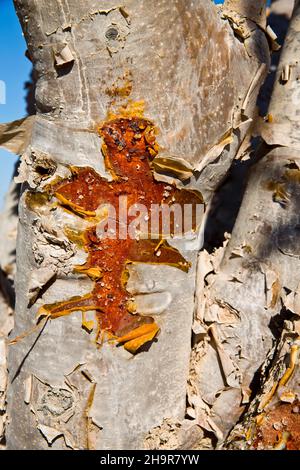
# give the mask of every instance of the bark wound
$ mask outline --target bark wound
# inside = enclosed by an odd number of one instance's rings
[[[77,366],[72,372],[65,377],[61,387],[54,387],[35,376],[30,376],[27,381],[27,388],[25,402],[30,407],[37,425],[38,429],[51,447],[57,439],[63,437],[65,442],[65,446],[72,449],[85,449],[94,450],[95,446],[95,440],[101,431],[101,426],[95,423],[91,415],[91,407],[93,402],[96,386],[88,370],[81,366]]]
[[[75,233],[66,226],[65,231],[70,240],[80,245],[89,254],[84,265],[74,267],[74,272],[89,276],[94,282],[94,289],[90,294],[80,297],[74,297],[55,304],[44,305],[40,310],[40,315],[46,315],[53,319],[69,314],[74,311],[97,311],[98,329],[97,340],[101,339],[104,332],[134,354],[145,343],[153,340],[159,331],[159,327],[151,316],[143,316],[143,312],[136,312],[126,288],[128,277],[127,265],[131,263],[145,263],[170,265],[187,272],[190,266],[177,249],[169,245],[163,238],[161,220],[157,240],[147,236],[142,239],[126,236],[120,240],[120,209],[119,204],[120,196],[127,196],[127,207],[132,207],[136,204],[143,204],[151,218],[152,204],[159,205],[163,203],[169,206],[177,203],[182,209],[185,203],[193,206],[193,229],[196,230],[196,211],[199,204],[204,205],[200,192],[178,188],[155,180],[151,166],[158,152],[158,147],[155,136],[155,128],[149,120],[135,116],[118,117],[114,116],[102,125],[99,131],[104,143],[102,149],[106,165],[114,180],[109,182],[90,167],[71,167],[72,175],[70,179],[60,179],[47,187],[48,197],[55,198],[59,205],[76,216],[89,221],[89,227],[84,231]],[[99,238],[97,225],[103,218],[103,207],[108,203],[115,208],[115,219],[116,234]],[[28,204],[32,209],[34,200],[41,199],[41,193],[31,193],[27,199]],[[128,229],[135,218],[129,214],[126,223]],[[175,229],[173,219],[171,225],[171,235]]]

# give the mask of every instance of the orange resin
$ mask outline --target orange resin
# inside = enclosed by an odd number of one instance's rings
[[[152,340],[160,330],[152,317],[142,315],[143,312],[135,312],[126,289],[126,283],[128,278],[127,265],[134,262],[171,265],[187,272],[190,266],[178,251],[162,239],[162,235],[158,233],[158,239],[124,239],[100,238],[97,234],[97,210],[101,204],[109,203],[115,208],[117,230],[119,221],[119,196],[127,196],[128,207],[138,203],[144,205],[151,214],[151,204],[186,204],[191,204],[194,208],[203,202],[201,194],[195,191],[181,190],[162,182],[155,181],[151,167],[151,162],[158,152],[153,124],[148,120],[138,117],[116,118],[105,123],[99,130],[104,143],[102,150],[107,168],[113,177],[113,181],[108,181],[90,167],[71,167],[72,174],[71,178],[58,181],[47,188],[47,192],[57,199],[58,204],[78,216],[96,223],[80,235],[83,247],[88,254],[86,264],[74,267],[74,271],[88,276],[95,282],[92,293],[82,297],[76,297],[54,304],[43,306],[39,313],[55,318],[69,314],[74,311],[87,311],[96,310],[99,325],[99,334],[105,332],[125,346],[130,352],[136,352],[143,344]],[[128,217],[127,224],[132,223],[133,217]]]

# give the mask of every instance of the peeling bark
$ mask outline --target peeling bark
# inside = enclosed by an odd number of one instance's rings
[[[262,158],[252,171],[242,205],[231,237],[220,265],[217,270],[213,264],[214,257],[207,257],[207,269],[204,273],[207,286],[204,290],[199,317],[202,330],[206,329],[207,333],[194,348],[196,358],[192,372],[192,396],[198,406],[203,426],[215,433],[221,447],[231,429],[247,409],[248,410],[241,424],[232,431],[225,447],[246,449],[253,448],[299,448],[299,416],[297,412],[298,388],[298,302],[299,276],[297,224],[299,158],[297,153],[299,145],[297,131],[299,125],[295,98],[298,92],[298,66],[296,61],[299,38],[299,4],[297,4],[282,55],[267,122],[261,127],[261,133],[267,144],[261,146],[258,157]],[[259,394],[257,388],[261,380],[262,388]],[[197,357],[198,349],[206,351]]]
[[[207,268],[201,271],[203,282],[200,288],[197,332],[199,336],[192,358],[190,400],[193,415],[198,416],[203,428],[214,433],[221,447],[231,429],[244,413],[248,410],[240,425],[236,426],[223,448],[261,449],[265,448],[290,449],[299,449],[298,378],[298,277],[298,254],[297,218],[299,173],[297,100],[298,92],[298,41],[299,3],[296,3],[293,19],[282,55],[267,122],[260,129],[265,142],[256,154],[261,160],[252,171],[242,205],[232,235],[226,248],[221,263],[215,266],[215,255],[201,254]],[[259,382],[263,388],[258,392]]]
[[[236,426],[230,435],[227,444],[229,448],[258,449],[280,449],[299,450],[299,430],[300,426],[299,403],[299,310],[298,302],[299,290],[298,218],[297,213],[299,201],[299,157],[298,153],[299,139],[297,132],[299,125],[299,118],[295,112],[299,101],[298,65],[296,59],[299,47],[299,32],[300,4],[296,2],[290,27],[281,59],[269,112],[269,121],[262,130],[262,134],[268,143],[275,146],[259,165],[249,183],[249,190],[253,195],[257,188],[255,180],[265,181],[257,215],[264,213],[264,218],[268,228],[268,239],[261,243],[260,253],[271,262],[276,276],[271,284],[272,300],[267,308],[270,313],[275,306],[278,326],[282,332],[263,365],[260,377],[260,387],[241,423]],[[266,206],[271,216],[266,219]],[[270,206],[270,194],[274,202]]]

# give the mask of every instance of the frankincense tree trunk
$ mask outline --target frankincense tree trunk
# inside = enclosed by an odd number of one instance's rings
[[[122,6],[113,0],[14,0],[37,76],[36,96],[37,116],[29,122],[33,125],[31,139],[23,153],[19,179],[23,184],[18,232],[15,341],[11,341],[9,357],[10,375],[8,449],[46,448],[103,449],[186,447],[211,445],[205,437],[213,432],[221,441],[240,416],[241,374],[223,346],[218,325],[238,320],[237,308],[227,299],[216,300],[208,318],[213,346],[208,343],[207,329],[203,323],[204,289],[208,260],[200,251],[205,215],[195,236],[153,244],[136,239],[129,242],[121,239],[104,246],[95,235],[95,224],[100,221],[99,202],[107,202],[124,193],[136,203],[137,196],[149,205],[160,193],[168,201],[198,200],[208,213],[212,197],[234,160],[247,146],[252,120],[256,115],[256,96],[268,69],[269,58],[264,1],[226,1],[222,10],[209,1],[124,0]],[[250,360],[239,369],[246,372],[244,397],[256,369],[263,361],[270,342],[268,337],[264,346],[256,331],[267,319],[256,315],[254,323],[256,356],[250,351]],[[210,390],[203,390],[203,380],[213,384],[213,392],[223,403],[217,409]],[[233,406],[234,412],[228,421],[225,416],[226,402]],[[213,366],[199,370],[206,354]],[[2,127],[2,135],[8,135],[15,126]],[[239,327],[235,332],[244,339],[245,332]],[[12,145],[10,140],[1,138],[2,145]]]

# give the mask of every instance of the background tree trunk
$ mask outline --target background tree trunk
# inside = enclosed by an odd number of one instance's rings
[[[296,1],[293,15],[278,70],[273,94],[269,110],[269,122],[263,126],[261,133],[268,146],[268,151],[251,176],[246,197],[241,209],[241,215],[236,226],[236,231],[241,231],[246,218],[254,221],[251,231],[243,235],[253,249],[243,262],[256,267],[251,270],[265,272],[267,292],[266,315],[270,316],[269,328],[274,332],[277,341],[263,364],[258,378],[260,386],[240,424],[235,427],[228,440],[228,446],[232,448],[253,449],[270,449],[268,448],[299,450],[300,446],[299,432],[300,426],[299,403],[299,352],[300,346],[299,301],[299,219],[298,215],[299,199],[299,176],[300,172],[299,151],[299,118],[298,113],[300,93],[298,60],[300,31],[300,2]],[[257,301],[263,303],[263,295],[257,295]],[[262,266],[268,264],[267,272]]]
[[[184,187],[201,190],[208,208],[216,190],[236,157],[243,154],[249,140],[251,118],[256,116],[256,97],[269,65],[269,50],[265,31],[265,2],[226,1],[223,11],[206,1],[151,1],[125,0],[121,8],[112,0],[95,1],[47,0],[14,0],[37,76],[36,101],[38,114],[34,121],[31,142],[23,153],[19,181],[25,182],[20,204],[20,221],[18,233],[16,326],[14,332],[17,337],[34,328],[39,306],[90,292],[93,283],[72,274],[73,266],[84,262],[84,255],[65,235],[64,228],[69,216],[61,209],[46,203],[35,210],[27,204],[28,187],[37,193],[58,176],[68,176],[67,166],[92,166],[101,176],[107,176],[96,126],[122,107],[126,110],[145,108],[145,114],[159,129],[160,156],[185,162],[191,177]],[[95,331],[89,335],[82,327],[80,312],[44,323],[43,328],[10,345],[9,364],[11,381],[9,404],[10,423],[7,439],[9,449],[86,448],[106,449],[202,447],[215,445],[214,433],[221,442],[244,410],[240,405],[242,389],[243,403],[249,401],[248,389],[255,373],[273,344],[268,328],[269,314],[261,304],[257,310],[253,307],[251,293],[246,297],[247,281],[232,273],[236,266],[228,254],[237,249],[239,258],[247,248],[239,234],[235,235],[221,265],[222,272],[208,292],[207,285],[213,279],[206,274],[218,270],[222,251],[209,259],[206,252],[199,253],[203,226],[195,246],[185,240],[175,245],[193,266],[188,274],[169,266],[153,265],[132,265],[127,289],[143,305],[147,302],[161,329],[161,334],[148,350],[134,356],[122,349],[106,343],[98,350],[93,342]],[[165,175],[165,180],[183,187],[179,179]],[[239,339],[231,338],[228,329],[235,334]],[[249,345],[247,341],[252,333],[254,341]],[[261,274],[255,272],[248,282]],[[234,410],[228,417],[229,406]]]
[[[4,207],[0,217],[0,238],[2,242],[0,249],[0,261],[1,265],[0,272],[0,446],[5,443],[6,407],[7,386],[8,382],[7,357],[7,338],[13,327],[13,315],[15,300],[15,295],[14,282],[16,271],[16,239],[17,235],[19,187],[16,183],[12,182],[5,200]]]

